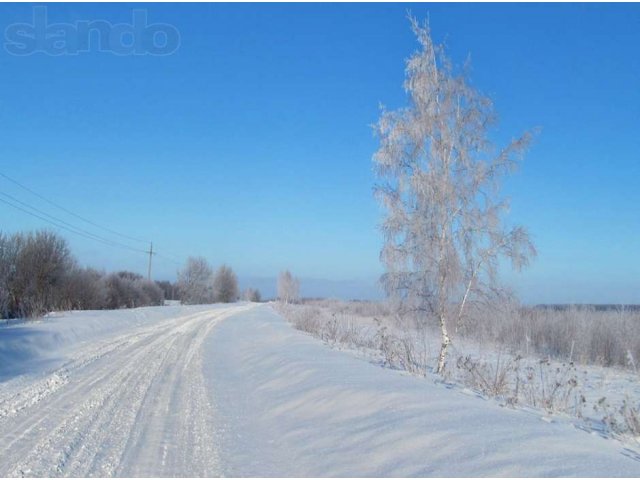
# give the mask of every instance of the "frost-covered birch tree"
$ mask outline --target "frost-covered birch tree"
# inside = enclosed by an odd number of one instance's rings
[[[287,270],[279,273],[277,285],[277,292],[279,300],[285,303],[296,303],[299,299],[299,280],[295,277]]]
[[[207,260],[202,257],[189,257],[185,266],[178,274],[178,280],[177,284],[181,301],[185,304],[197,304],[212,303],[216,300],[213,288],[213,271]]]
[[[509,203],[499,195],[500,179],[512,170],[530,141],[531,133],[526,133],[502,148],[495,148],[487,134],[496,119],[490,99],[481,94],[468,83],[465,66],[459,73],[446,56],[443,46],[433,44],[428,23],[420,24],[412,18],[410,23],[421,47],[406,61],[405,87],[409,103],[407,107],[394,111],[383,110],[375,129],[381,145],[373,158],[380,181],[375,190],[376,195],[386,210],[386,216],[381,226],[384,238],[381,259],[387,268],[382,280],[388,293],[398,299],[404,310],[417,313],[422,321],[437,320],[441,335],[441,345],[436,372],[443,373],[451,338],[448,329],[461,326],[473,303],[491,301],[499,290],[496,275],[500,257],[506,257],[517,270],[523,267],[536,252],[525,229],[521,227],[506,228],[501,221]]]

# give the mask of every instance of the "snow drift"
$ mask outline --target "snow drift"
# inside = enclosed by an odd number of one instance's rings
[[[319,341],[294,329],[267,306],[225,320],[215,330],[205,345],[205,378],[209,379],[219,426],[222,470],[228,476],[298,476],[302,477],[367,476],[536,476],[640,476],[639,456],[619,442],[586,433],[561,420],[548,418],[541,412],[508,409],[478,397],[472,392],[382,368],[339,351],[328,348]]]

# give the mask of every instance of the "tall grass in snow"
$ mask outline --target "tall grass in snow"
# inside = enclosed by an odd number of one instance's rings
[[[503,305],[498,309],[488,312],[484,312],[470,319],[464,329],[460,332],[463,337],[471,338],[480,343],[491,343],[504,346],[526,355],[534,354],[559,360],[587,364],[624,367],[636,370],[636,359],[640,358],[640,312],[624,309],[600,311],[587,307],[570,307],[566,309],[536,308],[524,308],[513,305]]]
[[[640,358],[640,312],[627,310],[599,311],[589,308],[569,308],[565,310],[524,308],[514,304],[505,304],[492,311],[476,312],[454,336],[454,361],[450,362],[445,373],[446,378],[474,389],[487,396],[500,398],[508,405],[528,405],[552,412],[562,412],[579,417],[595,415],[602,426],[612,432],[640,436],[640,406],[635,399],[625,398],[614,401],[604,397],[587,406],[584,390],[593,391],[592,379],[581,365],[591,364],[600,367],[619,367],[636,372],[636,358]],[[315,300],[296,305],[277,304],[276,308],[298,329],[307,332],[331,345],[363,350],[385,366],[423,375],[428,374],[437,360],[439,338],[435,321],[433,330],[420,330],[421,322],[414,318],[396,316],[388,306],[373,302],[343,302],[335,300]],[[483,355],[471,354],[482,350]]]

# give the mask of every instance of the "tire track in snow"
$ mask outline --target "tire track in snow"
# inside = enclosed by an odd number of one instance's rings
[[[53,407],[45,403],[47,409],[53,408],[67,400],[86,396],[93,386],[105,381],[117,367],[112,364],[105,365],[100,360],[110,361],[109,355],[120,354],[121,359],[127,359],[126,352],[119,352],[128,346],[133,351],[139,350],[145,341],[175,328],[175,322],[185,322],[198,316],[190,315],[134,331],[131,335],[123,335],[113,340],[83,349],[77,357],[42,381],[36,383],[35,387],[28,387],[14,395],[6,401],[10,406],[5,408],[9,416],[18,416],[12,421],[0,421],[5,440],[0,448],[0,458],[4,458],[14,451],[14,444],[34,430],[46,430],[47,424],[50,431],[56,426],[50,424],[59,418],[43,408],[32,409],[36,404],[59,390],[61,386],[69,383],[69,376],[75,376],[82,375],[82,368],[90,366],[94,367],[92,376],[82,382],[77,382],[60,392]],[[46,390],[51,378],[64,378],[64,382],[57,382],[54,389]],[[95,361],[99,365],[92,365]]]
[[[216,453],[212,412],[202,374],[201,348],[204,339],[219,320],[252,307],[231,307],[178,318],[136,331],[134,335],[124,336],[94,348],[88,348],[84,354],[63,368],[66,382],[41,397],[34,403],[24,403],[17,408],[4,409],[10,413],[1,418],[0,476],[100,476],[123,475],[152,476],[212,476],[218,474],[218,461]],[[22,402],[30,392],[28,387],[18,398]]]
[[[213,426],[211,416],[202,415],[201,412],[212,410],[204,383],[201,359],[199,355],[203,341],[214,325],[210,323],[189,334],[188,346],[180,349],[183,358],[170,362],[170,368],[164,370],[164,376],[156,379],[147,392],[145,402],[153,405],[139,410],[140,418],[136,423],[125,452],[125,458],[120,464],[124,466],[117,474],[123,476],[147,476],[157,468],[154,463],[159,456],[162,471],[169,475],[204,476],[218,475],[218,471],[211,468],[211,464],[217,465],[217,454],[214,448]],[[172,448],[172,441],[189,448]],[[187,390],[190,395],[182,395]],[[164,411],[164,415],[156,414]],[[178,436],[174,438],[176,431]]]
[[[118,350],[141,340],[145,337],[156,334],[155,330],[167,324],[169,329],[177,319],[185,321],[199,314],[195,314],[160,323],[154,327],[154,331],[149,332],[149,327],[143,327],[139,329],[118,337],[114,340],[103,341],[85,348],[70,361],[43,378],[35,381],[28,386],[23,388],[16,393],[12,392],[3,395],[0,391],[0,418],[17,415],[22,409],[31,407],[57,390],[68,381],[69,372],[80,368],[96,361],[107,355],[111,354]]]

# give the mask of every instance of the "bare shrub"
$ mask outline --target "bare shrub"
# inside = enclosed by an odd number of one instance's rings
[[[510,301],[484,308],[473,308],[474,313],[457,333],[460,338],[491,350],[512,352],[527,357],[534,356],[566,363],[590,364],[621,367],[633,370],[637,368],[636,359],[640,357],[640,311],[621,308],[613,310],[598,310],[587,307],[572,307],[560,309],[523,307],[515,302]],[[417,345],[434,336],[433,328],[410,314],[399,315],[392,313],[393,309],[384,303],[368,302],[345,302],[337,300],[306,300],[303,305],[315,307],[319,312],[325,311],[336,314],[336,319],[343,323],[352,318],[367,319],[372,326],[376,317],[389,327],[394,327],[393,334],[400,338],[403,331]],[[425,346],[421,346],[419,350],[425,350]]]
[[[155,283],[161,288],[165,300],[179,300],[179,292],[178,287],[176,284],[169,281],[156,281]]]
[[[627,397],[623,401],[620,412],[624,420],[624,432],[632,435],[635,437],[640,437],[640,407],[637,403],[633,404],[631,400]]]
[[[322,334],[322,326],[323,322],[321,320],[323,313],[321,309],[317,307],[304,305],[296,306],[288,304],[277,304],[276,307],[279,312],[292,323],[295,328],[321,338]]]
[[[593,407],[594,412],[602,419],[602,423],[605,429],[612,433],[636,438],[640,437],[640,405],[636,402],[632,402],[627,395],[622,401],[621,405],[617,408],[612,407],[606,397],[601,397]]]
[[[105,273],[89,268],[82,269],[78,268],[74,268],[67,277],[65,288],[65,296],[68,309],[88,310],[91,309],[101,309],[106,308],[107,298],[107,290],[104,277]]]
[[[145,279],[141,279],[136,282],[136,286],[140,293],[138,302],[139,306],[156,306],[163,305],[164,301],[164,291],[155,282]]]
[[[122,277],[116,273],[108,275],[105,280],[106,292],[106,308],[110,309],[129,308],[133,308],[133,296],[130,280]]]
[[[0,232],[0,318],[10,318],[16,315],[15,307],[16,303],[15,293],[12,289],[14,280],[16,273],[16,261],[22,238],[16,235],[9,236]]]
[[[343,302],[336,300],[313,300],[297,305],[280,303],[275,305],[276,309],[299,330],[307,332],[331,345],[337,345],[366,350],[380,354],[382,363],[387,366],[416,373],[424,373],[425,365],[424,357],[417,354],[416,339],[411,334],[390,329],[383,320],[372,317],[357,315],[352,311],[362,311],[360,307],[352,308],[351,302]],[[372,302],[363,308],[370,312],[380,312],[382,308],[375,306]]]
[[[134,308],[143,306],[158,305],[162,305],[164,301],[163,293],[161,288],[153,282],[144,279],[141,275],[132,272],[122,271],[107,276],[104,281],[106,288],[106,308],[112,309],[127,308]]]
[[[584,402],[584,397],[578,390],[579,385],[577,371],[573,363],[554,365],[547,359],[537,361],[537,365],[529,365],[524,370],[524,375],[519,375],[518,380],[522,385],[522,391],[525,398],[525,403],[543,408],[550,412],[559,411],[571,413],[580,416],[581,407]]]
[[[520,357],[504,359],[499,355],[496,362],[479,361],[471,358],[470,355],[458,357],[456,364],[457,368],[466,374],[462,377],[463,383],[476,389],[487,395],[492,397],[503,396],[507,397],[508,401],[513,404],[517,403],[519,391],[518,376]]]
[[[383,363],[389,367],[407,371],[412,373],[423,374],[426,372],[426,361],[420,359],[417,353],[417,347],[416,337],[412,336],[406,332],[394,333],[378,317],[376,320],[377,331],[374,337],[374,347],[382,353]]]
[[[321,299],[317,300],[304,300],[305,305],[315,305],[329,310],[338,314],[358,316],[359,317],[386,317],[392,314],[391,309],[386,302],[364,301],[360,300],[344,301],[333,299]]]
[[[189,257],[184,268],[179,272],[177,285],[178,287],[180,299],[184,304],[201,304],[212,303],[216,300],[213,288],[213,270],[205,258],[201,257]]]
[[[533,354],[563,361],[606,366],[617,366],[635,369],[635,359],[640,357],[640,312],[623,309],[598,311],[588,307],[571,307],[560,309],[522,307],[514,303],[507,303],[490,309],[478,310],[459,334],[480,344],[500,345],[517,351],[525,355]]]
[[[34,233],[0,234],[0,315],[4,318],[22,317],[26,318],[38,316],[53,310],[124,308],[152,305],[160,305],[165,301],[162,289],[153,282],[148,281],[136,273],[123,271],[109,275],[91,268],[80,268],[72,255],[64,238],[55,233],[47,231],[38,231]]]
[[[214,297],[216,302],[227,303],[235,302],[238,298],[238,282],[237,277],[231,268],[223,264],[216,272],[213,282],[213,287]]]
[[[261,300],[261,294],[259,290],[251,288],[247,288],[243,293],[242,297],[245,301],[254,302],[260,302]]]
[[[64,286],[68,273],[76,266],[65,239],[52,232],[46,231],[39,231],[34,233],[19,233],[8,237],[4,235],[0,238],[0,305],[4,317],[25,317],[38,316],[52,309],[58,309],[65,304]]]
[[[582,408],[586,400],[582,393],[576,367],[573,363],[558,365],[546,360],[528,361],[519,356],[504,355],[499,353],[495,359],[481,361],[468,355],[458,357],[456,366],[460,374],[454,375],[454,379],[479,391],[487,396],[504,398],[509,405],[523,404],[544,409],[549,412],[564,412],[581,417]]]

